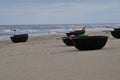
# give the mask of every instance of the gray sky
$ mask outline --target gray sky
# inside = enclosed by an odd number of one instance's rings
[[[80,24],[85,23],[120,23],[120,0],[0,0],[0,24],[71,24],[76,23]]]

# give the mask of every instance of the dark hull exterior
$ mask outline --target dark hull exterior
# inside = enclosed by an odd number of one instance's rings
[[[119,39],[120,37],[120,30],[114,30],[116,31],[111,31],[112,36]]]
[[[66,37],[63,37],[63,42],[68,46],[73,46],[73,44],[70,38]]]
[[[104,47],[107,41],[108,37],[106,36],[87,36],[85,37],[79,37],[72,39],[73,43],[76,49],[77,48],[79,50],[95,50],[100,49]]]
[[[13,43],[26,42],[28,39],[28,34],[18,34],[20,35],[15,35],[11,37],[10,37]]]
[[[120,31],[120,28],[114,28],[115,31],[119,31],[118,30]]]

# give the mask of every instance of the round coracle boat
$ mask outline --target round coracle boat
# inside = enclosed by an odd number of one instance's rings
[[[112,36],[116,38],[120,38],[120,30],[114,30],[116,31],[111,31]]]
[[[117,30],[118,31],[119,30],[120,32],[120,28],[114,28],[115,32]]]
[[[108,39],[108,37],[106,36],[82,36],[84,37],[81,36],[79,37],[73,38],[72,40],[75,47],[76,48],[79,50],[95,50],[100,49],[104,47]]]
[[[21,34],[17,35],[13,35],[12,37],[10,37],[13,43],[26,42],[28,39],[28,34]]]
[[[71,35],[76,35],[77,36],[82,35],[86,32],[82,30],[75,30],[77,31],[72,31],[68,33],[66,33],[67,37],[69,37]]]
[[[72,40],[68,37],[64,37],[62,38],[64,43],[68,46],[73,46]]]

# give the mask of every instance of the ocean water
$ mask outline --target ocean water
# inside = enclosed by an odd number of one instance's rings
[[[30,36],[38,36],[51,35],[65,33],[71,31],[73,31],[73,24],[45,24],[41,25],[43,24],[37,25],[38,24],[34,25],[0,25],[0,40],[9,40],[10,38],[10,36],[17,34],[24,34],[26,33]],[[86,26],[87,31],[100,31],[111,30],[115,27],[119,25],[120,25],[120,23],[102,23],[104,24],[100,23],[102,24],[78,24],[78,29],[82,29],[82,27]]]

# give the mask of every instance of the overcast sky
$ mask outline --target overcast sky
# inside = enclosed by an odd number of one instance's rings
[[[80,24],[85,23],[120,23],[120,0],[0,0],[0,22],[1,26],[3,24],[71,24],[76,23]]]

